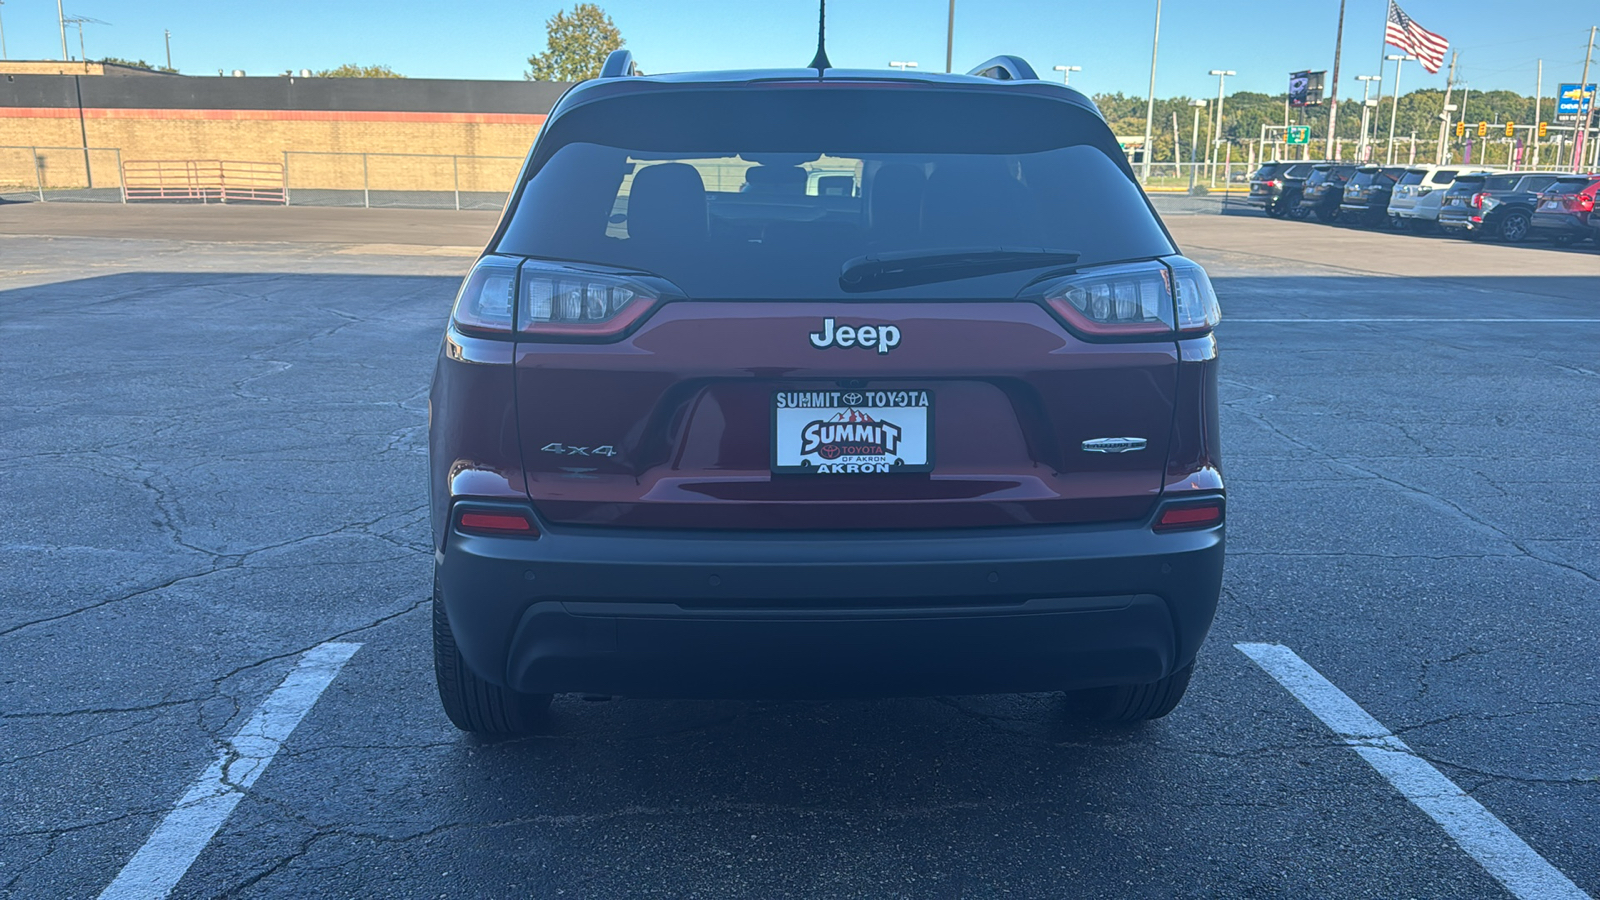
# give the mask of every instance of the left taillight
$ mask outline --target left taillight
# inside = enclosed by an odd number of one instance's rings
[[[451,316],[452,322],[459,330],[469,333],[510,335],[513,330],[517,275],[516,262],[486,256],[478,262],[464,280],[455,300]]]
[[[625,276],[596,273],[530,261],[522,267],[517,315],[519,335],[538,337],[605,338],[621,335],[650,311],[659,299],[650,286]]]

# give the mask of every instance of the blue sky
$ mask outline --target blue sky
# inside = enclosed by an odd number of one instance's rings
[[[281,0],[245,3],[192,0],[65,0],[66,12],[112,23],[86,26],[87,54],[163,61],[162,29],[172,30],[173,63],[188,74],[244,69],[253,76],[353,62],[387,64],[412,77],[520,79],[527,55],[544,48],[544,20],[567,3],[490,0],[474,3],[326,0]],[[1213,68],[1237,70],[1227,89],[1279,93],[1292,69],[1331,69],[1338,0],[1164,0],[1157,94],[1214,96]],[[1043,72],[1056,64],[1080,65],[1072,83],[1088,92],[1119,91],[1142,96],[1146,91],[1155,0],[957,0],[955,63],[958,72],[1001,52],[1019,53]],[[814,51],[816,0],[602,0],[646,71],[803,65]],[[1475,90],[1534,91],[1536,59],[1545,59],[1545,94],[1554,94],[1554,83],[1579,79],[1590,24],[1600,24],[1600,3],[1523,0],[1511,6],[1486,0],[1405,0],[1405,11],[1462,51],[1460,75]],[[943,69],[947,0],[833,0],[829,9],[829,49],[836,66],[883,67],[890,59],[918,61],[923,68]],[[54,0],[5,0],[0,12],[10,58],[60,58],[60,41]],[[1355,75],[1375,72],[1387,0],[1348,0],[1341,96],[1361,93]],[[1444,86],[1445,74],[1429,75],[1413,62],[1403,72],[1401,90]],[[68,27],[69,50],[78,54],[77,32]],[[1393,67],[1384,69],[1386,93]]]

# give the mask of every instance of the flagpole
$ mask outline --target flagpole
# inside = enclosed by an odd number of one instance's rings
[[[1336,114],[1338,99],[1338,88],[1342,47],[1342,35],[1345,13],[1346,0],[1340,0],[1340,10],[1336,38],[1335,58],[1333,67],[1331,91],[1329,97],[1329,107],[1325,159],[1335,160],[1336,132]]]

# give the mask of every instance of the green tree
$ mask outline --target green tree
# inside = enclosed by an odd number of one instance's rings
[[[167,73],[176,74],[178,69],[164,66],[154,66],[141,59],[137,61],[114,57],[107,57],[99,61],[103,64],[117,65]]]
[[[609,16],[594,3],[577,3],[571,12],[559,11],[547,21],[547,50],[529,57],[530,70],[524,74],[529,81],[578,81],[596,77],[609,53],[623,46],[625,41]]]
[[[382,78],[397,79],[406,77],[386,65],[373,65],[345,64],[334,68],[319,70],[314,73],[314,77],[359,78]]]

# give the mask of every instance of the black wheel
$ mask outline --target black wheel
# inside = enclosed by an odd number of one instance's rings
[[[1107,687],[1065,692],[1069,708],[1076,717],[1105,723],[1129,723],[1156,719],[1167,715],[1178,705],[1188,686],[1195,665],[1191,663],[1160,681],[1150,684]]]
[[[1531,218],[1526,211],[1513,210],[1506,213],[1501,219],[1498,229],[1499,238],[1508,243],[1519,243],[1526,239],[1530,230]]]
[[[1300,197],[1296,196],[1292,205],[1288,207],[1287,214],[1288,218],[1295,221],[1304,221],[1309,217],[1311,210],[1300,203]]]
[[[1315,215],[1320,222],[1327,224],[1331,224],[1337,221],[1339,216],[1339,211],[1336,207],[1332,208],[1324,207],[1318,207],[1315,211]]]
[[[1264,207],[1267,216],[1275,218],[1283,218],[1285,215],[1285,210],[1281,198],[1269,200]]]
[[[448,718],[459,730],[487,736],[501,736],[525,734],[535,731],[545,720],[553,696],[523,694],[486,682],[471,671],[460,657],[436,582],[433,600],[433,638],[436,680],[441,701]]]

